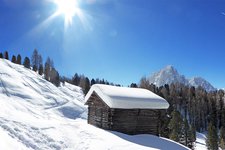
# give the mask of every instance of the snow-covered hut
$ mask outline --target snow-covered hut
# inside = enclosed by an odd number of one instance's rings
[[[119,87],[107,85],[96,84],[91,87],[85,98],[86,103],[84,104],[88,105],[88,123],[107,130],[111,130],[120,132],[128,134],[151,134],[158,135],[159,122],[160,116],[169,106],[168,102],[164,99],[148,90],[144,89],[137,88]]]

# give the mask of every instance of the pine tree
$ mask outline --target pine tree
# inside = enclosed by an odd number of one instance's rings
[[[86,91],[85,92],[86,86],[86,77],[83,75],[81,75],[80,78],[80,82],[78,86],[80,86],[83,90],[84,94]]]
[[[105,84],[108,85],[109,85],[109,83],[106,79]]]
[[[210,122],[214,124],[213,125],[216,129],[217,127],[217,112],[216,101],[212,100],[211,106],[212,108],[211,109],[210,118]]]
[[[220,133],[219,144],[220,148],[224,150],[225,148],[225,130],[223,126],[220,128]]]
[[[39,69],[38,71],[39,75],[43,75],[44,69],[42,64],[40,64]]]
[[[38,71],[39,75],[43,75],[44,71],[43,62],[42,56],[41,55],[37,56],[39,57],[39,66]]]
[[[37,50],[36,48],[33,52],[31,59],[32,65],[34,71],[37,71],[39,67],[39,55]]]
[[[95,80],[92,78],[91,82],[91,86],[95,84]]]
[[[221,116],[221,126],[225,127],[225,106],[223,106]]]
[[[188,137],[188,133],[190,129],[187,119],[184,119],[184,130],[185,144],[183,145],[187,146],[188,144],[188,139],[189,141]]]
[[[194,127],[190,126],[189,125],[189,129],[187,135],[187,146],[192,149],[194,149],[194,144],[196,140],[196,132]]]
[[[74,76],[72,79],[72,83],[77,86],[81,83],[80,82],[81,77],[79,77],[79,76],[76,72]]]
[[[38,58],[38,64],[40,68],[40,65],[43,65],[43,60],[41,55],[39,53]]]
[[[58,71],[56,71],[55,84],[58,88],[60,85],[60,77]]]
[[[101,81],[100,79],[100,84],[105,84],[105,80],[103,78]]]
[[[149,84],[150,86],[148,79],[146,77],[142,77],[140,81],[139,86],[140,88],[149,89]]]
[[[16,63],[20,65],[21,65],[21,59],[22,59],[20,54],[18,54],[17,57],[17,62]]]
[[[225,140],[223,139],[221,139],[220,144],[220,148],[223,150],[225,150]]]
[[[44,75],[46,80],[50,81],[50,75],[51,65],[51,61],[49,57],[48,57],[45,63],[44,71]]]
[[[51,58],[50,61],[50,67],[52,68],[56,68],[54,66],[54,62]]]
[[[0,58],[3,58],[3,55],[0,51]]]
[[[30,59],[27,57],[25,57],[23,65],[25,65],[23,66],[30,69]]]
[[[45,63],[44,74],[44,76],[46,80],[51,82],[52,83],[57,86],[60,86],[60,77],[58,71],[54,68],[53,64],[54,66],[53,60],[52,60],[48,57]],[[39,71],[40,76],[43,72],[41,71],[43,71],[42,67],[43,69],[42,63],[38,64],[40,65],[39,69],[38,69]],[[40,55],[39,56],[40,58]]]
[[[170,119],[166,113],[167,112],[160,112],[159,125],[159,132],[160,136],[167,138],[169,138],[169,130],[168,126],[170,121]]]
[[[5,51],[4,54],[4,58],[8,60],[9,60],[9,56],[7,51]]]
[[[218,138],[217,131],[213,123],[210,122],[208,126],[208,131],[206,143],[208,150],[218,150]]]
[[[14,55],[13,54],[11,62],[16,63],[16,56]]]
[[[181,133],[182,123],[182,119],[179,112],[175,110],[174,110],[171,115],[172,115],[172,119],[171,119],[169,124],[168,126],[170,130],[170,134],[169,137],[170,139],[178,142],[180,141]]]
[[[90,88],[90,82],[88,78],[86,76],[85,81],[84,94],[87,94]]]
[[[135,88],[137,88],[138,87],[136,83],[131,83],[130,87]]]
[[[54,84],[54,85],[58,87],[60,85],[60,81],[59,74],[56,70],[55,68],[51,68],[49,76],[50,82]]]
[[[223,123],[224,119],[223,121],[223,116],[222,112],[223,114],[224,101],[223,96],[224,98],[224,91],[223,90],[219,90],[217,93],[218,101],[217,108],[218,106],[218,114],[217,112],[218,116],[218,120],[219,124],[218,123],[218,128],[222,128],[220,127],[223,126],[224,122]]]
[[[192,124],[191,129],[191,130],[193,137],[193,141],[196,141],[196,129]]]
[[[33,71],[35,71],[36,72],[38,68],[37,67],[36,65],[33,65]]]

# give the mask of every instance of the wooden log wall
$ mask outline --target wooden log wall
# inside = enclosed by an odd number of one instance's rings
[[[99,96],[94,92],[86,104],[88,104],[88,123],[104,129],[116,131],[124,133],[133,135],[136,134],[151,134],[158,135],[159,133],[158,131],[160,127],[160,122],[161,116],[165,110],[161,110],[141,109],[117,109],[109,108]]]
[[[109,120],[108,115],[109,117],[110,109],[101,99],[100,99],[98,95],[94,92],[91,96],[87,103],[88,105],[88,123],[104,129],[110,129],[110,124],[108,120]]]
[[[112,130],[118,131],[121,132],[128,134],[151,134],[158,135],[159,115],[158,110],[140,109],[114,109],[110,112],[113,114],[112,121]]]

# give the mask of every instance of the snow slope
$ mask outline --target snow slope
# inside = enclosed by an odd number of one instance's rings
[[[187,79],[184,75],[180,75],[176,69],[173,66],[169,65],[159,71],[155,73],[151,76],[149,78],[149,82],[154,84],[159,87],[160,86],[162,86],[166,84],[176,83],[180,83],[186,85],[197,87],[201,86],[202,87],[207,91],[214,91],[216,90],[209,82],[204,79],[200,77],[194,77],[190,79]]]
[[[150,135],[143,135],[131,136],[116,132],[102,130],[91,125],[87,124],[86,115],[87,108],[83,104],[84,97],[80,88],[66,83],[58,88],[46,81],[36,73],[19,65],[14,64],[6,60],[0,59],[0,141],[0,150],[59,150],[63,149],[70,150],[122,150],[155,150],[159,149],[170,150],[183,150],[188,149],[183,146],[167,139],[157,137]]]

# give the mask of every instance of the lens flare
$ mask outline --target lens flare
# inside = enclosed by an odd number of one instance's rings
[[[73,17],[79,15],[79,11],[80,12],[78,4],[76,0],[56,0],[54,1],[57,6],[56,16],[57,15],[63,15],[65,20],[65,25],[68,26],[68,25],[72,25],[73,21]]]

